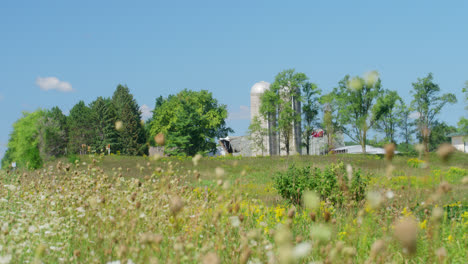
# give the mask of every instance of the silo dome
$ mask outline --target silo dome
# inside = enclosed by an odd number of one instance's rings
[[[251,94],[262,94],[267,90],[270,88],[270,83],[263,81],[262,81],[254,84],[251,89]]]

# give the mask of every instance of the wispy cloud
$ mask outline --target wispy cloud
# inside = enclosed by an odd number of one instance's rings
[[[54,77],[47,77],[41,78],[43,77],[38,77],[36,80],[36,85],[41,88],[40,89],[45,91],[52,90],[56,90],[62,92],[70,92],[74,91],[74,90],[69,82],[61,81],[58,78]]]
[[[240,105],[239,110],[235,111],[229,112],[228,119],[231,120],[249,120],[250,118],[250,107],[245,105]]]
[[[148,105],[144,104],[140,107],[140,110],[142,114],[142,119],[146,121],[147,120],[152,117],[152,112],[151,112],[152,110]]]

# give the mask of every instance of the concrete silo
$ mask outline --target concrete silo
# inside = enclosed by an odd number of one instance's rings
[[[261,97],[265,91],[269,90],[270,86],[270,83],[263,81],[255,83],[252,87],[250,95],[251,103],[250,107],[251,113],[251,123],[255,117],[259,118],[261,122],[261,127],[267,131],[269,131],[269,127],[268,120],[266,120],[261,116],[260,111],[261,101]],[[254,156],[259,155],[265,155],[270,154],[270,139],[269,135],[266,135],[263,140],[263,144],[265,148],[263,152],[261,149],[255,148],[253,149],[252,153]]]

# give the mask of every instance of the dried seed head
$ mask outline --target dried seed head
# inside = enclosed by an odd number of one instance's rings
[[[115,123],[115,127],[117,131],[121,131],[123,128],[123,123],[122,121],[118,121]]]
[[[318,208],[320,204],[320,199],[316,193],[312,191],[305,191],[303,195],[303,202],[305,207],[312,210]]]
[[[216,253],[212,252],[211,252],[207,254],[203,257],[202,263],[205,264],[220,264],[221,262],[219,258]]]
[[[413,218],[403,218],[395,225],[394,232],[395,238],[399,241],[403,248],[405,253],[412,254],[416,253],[416,248],[418,232],[418,225]]]
[[[192,161],[195,167],[196,165],[197,167],[198,163],[202,157],[202,155],[198,154],[196,154],[192,159]]]
[[[314,222],[316,221],[316,213],[314,212],[310,212],[309,215],[311,220]]]
[[[296,212],[295,207],[292,207],[288,212],[288,218],[292,219],[293,218],[294,218]]]
[[[445,248],[443,247],[439,248],[438,248],[435,253],[438,259],[439,263],[444,263],[444,259],[445,260],[447,256],[447,252]]]
[[[461,181],[463,185],[468,185],[468,176],[464,176],[466,177],[463,177],[462,181]]]
[[[223,177],[225,172],[223,168],[219,167],[218,166],[215,170],[215,173],[218,178],[219,178]]]
[[[375,209],[379,208],[383,200],[383,198],[380,192],[375,191],[371,191],[367,193],[367,199],[368,205],[371,209]]]
[[[432,214],[431,219],[435,222],[437,222],[441,221],[444,215],[444,212],[442,208],[438,207],[437,207],[432,210]]]
[[[346,169],[348,180],[350,183],[352,179],[353,174],[352,176],[353,171],[352,166],[349,164],[346,165]]]
[[[441,193],[447,193],[447,192],[451,191],[451,186],[448,182],[444,181],[439,185],[438,191]]]
[[[175,215],[180,212],[181,209],[183,208],[184,204],[180,197],[176,196],[175,196],[170,200],[170,204],[169,204],[171,212]]]
[[[386,245],[385,241],[381,240],[378,240],[374,242],[371,248],[371,250],[370,255],[372,259],[374,259],[380,254],[384,251],[385,251]]]
[[[326,222],[329,222],[331,218],[331,213],[327,210],[326,209],[323,215]]]
[[[158,133],[155,137],[154,139],[157,144],[161,146],[164,146],[165,144],[165,137],[163,133]]]
[[[385,157],[387,161],[392,161],[393,157],[395,153],[395,150],[396,148],[394,143],[389,143],[391,144],[386,144],[384,148],[385,148]]]
[[[454,146],[448,143],[444,143],[440,145],[437,150],[437,154],[441,160],[445,162],[450,158],[451,154],[455,152],[456,150]]]

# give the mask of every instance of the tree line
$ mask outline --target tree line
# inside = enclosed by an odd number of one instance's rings
[[[68,155],[92,153],[106,153],[109,145],[112,153],[119,153],[123,155],[139,155],[148,154],[148,147],[158,145],[153,138],[158,134],[165,134],[165,153],[172,155],[187,155],[192,156],[198,153],[204,154],[216,151],[216,138],[224,137],[234,131],[226,125],[227,106],[219,103],[208,90],[194,91],[186,89],[174,95],[156,98],[152,117],[145,122],[141,118],[140,108],[127,86],[118,85],[111,98],[99,97],[88,105],[83,101],[79,101],[66,116],[59,107],[38,110],[30,113],[26,112],[14,123],[7,150],[2,160],[2,167],[6,168],[14,161],[18,166],[32,169],[40,167],[49,160]],[[298,73],[293,68],[278,73],[270,88],[261,97],[260,113],[263,118],[274,121],[273,133],[279,133],[288,153],[293,126],[301,125],[303,144],[308,155],[311,144],[311,135],[314,130],[323,129],[328,136],[328,148],[333,149],[333,138],[338,132],[342,132],[365,149],[366,144],[381,145],[388,143],[397,143],[400,151],[409,151],[415,139],[423,143],[427,151],[435,149],[439,143],[448,141],[447,134],[451,132],[459,132],[468,134],[468,118],[462,117],[459,122],[458,128],[452,127],[437,119],[444,106],[458,101],[453,93],[441,94],[441,89],[434,81],[431,73],[412,84],[412,102],[406,102],[394,91],[383,88],[381,80],[377,72],[370,72],[361,77],[345,76],[332,91],[326,94],[303,73]],[[265,148],[262,138],[268,133],[260,124],[260,120],[256,117],[251,123],[249,130],[254,145]],[[384,135],[382,140],[368,139],[370,129]],[[468,81],[462,90],[468,103]]]
[[[352,143],[361,145],[364,154],[366,145],[382,146],[387,143],[397,144],[400,151],[407,152],[412,151],[414,140],[418,140],[428,152],[434,150],[440,143],[449,141],[448,134],[455,132],[468,133],[468,119],[462,117],[458,124],[458,128],[448,125],[437,118],[444,106],[456,103],[458,98],[452,93],[442,93],[439,85],[434,82],[432,72],[412,84],[412,99],[409,103],[402,99],[396,91],[384,88],[378,73],[374,71],[361,76],[352,77],[348,75],[341,79],[333,90],[325,94],[303,73],[297,72],[292,68],[278,73],[269,89],[262,95],[261,100],[260,112],[263,119],[274,123],[270,132],[274,136],[278,133],[287,153],[289,153],[291,133],[294,123],[302,122],[302,143],[308,155],[311,147],[311,133],[317,129],[323,129],[328,136],[327,151],[333,148],[333,138],[339,132],[343,133],[351,139]],[[269,132],[261,126],[260,118],[254,118],[249,128],[249,134],[256,147],[264,150],[266,146],[262,139]],[[302,103],[301,112],[297,111],[291,103],[291,98],[295,98]],[[370,139],[368,134],[371,130],[384,135],[383,139]],[[468,103],[468,81],[462,90]]]
[[[157,98],[152,117],[147,122],[142,121],[140,108],[127,86],[118,85],[111,98],[99,97],[88,105],[83,101],[79,101],[70,111],[67,117],[58,106],[51,109],[40,109],[31,113],[24,112],[22,117],[15,122],[8,144],[8,148],[2,160],[2,167],[6,168],[15,162],[17,166],[32,169],[40,168],[44,163],[53,159],[69,155],[95,153],[108,153],[108,146],[111,153],[126,155],[141,155],[148,154],[148,147],[157,145],[153,137],[161,132],[166,135],[166,149],[168,154],[177,155],[192,155],[214,151],[216,147],[215,138],[225,136],[230,132],[234,132],[224,124],[227,117],[227,106],[219,104],[210,92],[203,90],[199,92],[184,90],[176,95],[170,95],[166,98],[161,97]]]

